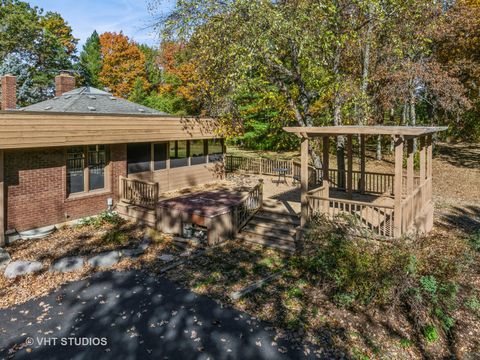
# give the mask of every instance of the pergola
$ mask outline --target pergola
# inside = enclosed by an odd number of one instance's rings
[[[350,214],[356,218],[360,226],[371,230],[378,235],[388,237],[399,237],[406,233],[429,232],[433,226],[432,182],[432,134],[447,129],[444,127],[378,126],[333,126],[329,127],[284,127],[285,131],[297,134],[301,139],[301,225],[302,228],[314,213],[323,213],[330,217],[334,217],[339,214]],[[366,171],[366,162],[365,147],[367,136],[391,136],[394,140],[395,152],[394,174]],[[330,138],[346,135],[346,164],[345,174],[329,167]],[[309,165],[309,140],[313,138],[322,138],[323,146],[323,154],[322,169],[316,169]],[[353,160],[353,136],[359,136],[360,169],[354,171]],[[322,180],[314,185],[314,189],[309,189],[312,170],[318,172],[316,178]],[[415,152],[419,152],[419,170],[415,170],[414,161]],[[346,178],[345,184],[335,180],[340,173],[339,178]],[[418,146],[414,147],[414,139],[418,139]],[[406,152],[406,169],[404,169],[404,156]]]

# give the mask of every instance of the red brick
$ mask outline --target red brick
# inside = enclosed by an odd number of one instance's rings
[[[7,229],[14,229],[21,231],[63,222],[97,214],[107,209],[107,198],[114,198],[114,205],[118,200],[119,176],[126,176],[127,167],[126,160],[126,145],[122,144],[110,145],[110,158],[111,164],[110,181],[112,188],[108,192],[97,195],[88,195],[80,197],[67,199],[66,186],[65,148],[57,148],[38,150],[18,150],[5,152],[5,174],[7,202]]]

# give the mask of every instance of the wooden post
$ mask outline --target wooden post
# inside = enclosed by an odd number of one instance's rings
[[[426,177],[427,181],[429,181],[427,192],[427,196],[425,200],[426,202],[430,202],[432,197],[432,172],[433,172],[432,168],[433,154],[432,139],[432,135],[428,135],[427,138],[426,144],[427,158]]]
[[[6,202],[5,201],[5,196],[4,163],[4,151],[0,149],[0,246],[5,245],[5,232],[6,228],[5,225],[6,221],[5,214],[6,214],[5,209]]]
[[[419,157],[420,163],[420,185],[421,185],[425,182],[426,174],[426,156],[425,141],[425,137],[422,136],[420,139]]]
[[[412,138],[407,139],[407,193],[408,195],[412,194],[414,187],[414,142]]]
[[[301,227],[305,227],[308,217],[308,201],[307,196],[309,179],[308,178],[308,159],[309,143],[308,138],[302,138],[301,149],[301,171],[300,175],[301,189]]]
[[[350,200],[352,197],[352,190],[353,170],[353,156],[352,145],[353,147],[352,135],[347,135],[347,155],[348,159],[347,180],[347,192],[349,196]]]
[[[330,192],[330,188],[329,167],[329,149],[330,145],[329,140],[329,136],[323,136],[323,157],[322,166],[323,180],[322,185],[324,189],[322,196],[329,199]],[[329,207],[330,205],[328,199],[322,205],[322,210],[325,214],[329,215]]]
[[[396,136],[395,141],[395,164],[394,187],[394,236],[399,238],[402,234],[402,185],[403,173],[403,151],[404,141],[402,136]]]
[[[362,134],[360,137],[360,147],[361,145],[360,152],[360,189],[360,193],[364,194],[365,192],[365,179],[366,159],[365,148],[366,136]]]

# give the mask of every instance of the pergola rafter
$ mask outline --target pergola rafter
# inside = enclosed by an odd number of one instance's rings
[[[331,216],[341,213],[348,213],[354,215],[362,225],[382,236],[397,237],[410,232],[429,232],[433,226],[432,181],[432,134],[446,130],[446,127],[375,126],[339,126],[335,127],[285,127],[285,131],[297,134],[301,139],[301,226],[303,227],[313,213],[318,212]],[[395,170],[393,174],[366,172],[365,144],[368,136],[379,136],[393,136],[395,147]],[[309,152],[309,141],[313,138],[323,138],[323,166],[321,170],[321,181],[318,187],[309,190]],[[347,168],[344,173],[330,168],[329,159],[330,137],[347,136]],[[353,171],[353,135],[360,135],[360,171]],[[346,185],[342,188],[341,184],[336,183],[333,175],[336,171],[344,179],[346,174]],[[415,151],[419,151],[419,174],[415,174],[414,161]],[[413,146],[416,138],[420,139],[418,149]],[[404,150],[406,154],[406,168],[404,171]]]

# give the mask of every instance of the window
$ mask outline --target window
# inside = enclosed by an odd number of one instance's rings
[[[105,145],[95,145],[91,146],[88,146],[88,160],[89,182],[89,191],[105,188],[105,177],[106,155],[106,149]]]
[[[84,147],[72,147],[67,150],[67,190],[68,194],[84,192],[85,176],[84,170],[85,166],[85,160]]]
[[[166,169],[167,163],[167,147],[168,143],[157,143],[159,144],[154,144],[154,171],[159,170]]]
[[[209,140],[208,141],[208,147],[209,161],[212,162],[221,161],[223,158],[223,140],[221,139],[211,139]]]
[[[136,144],[127,144],[127,173],[131,174],[150,171],[151,151],[151,143],[138,143]]]
[[[67,194],[85,193],[96,190],[104,189],[106,186],[106,182],[107,150],[105,145],[93,145],[89,146],[83,146],[71,147],[67,149],[67,162],[66,166],[67,172]]]
[[[191,139],[190,144],[191,165],[194,165],[206,163],[206,156],[205,141],[203,140],[192,140]]]
[[[188,165],[188,145],[186,140],[181,141],[174,141],[170,142],[170,167],[173,168],[180,167]]]

